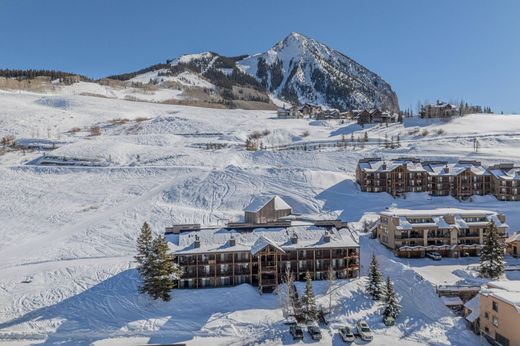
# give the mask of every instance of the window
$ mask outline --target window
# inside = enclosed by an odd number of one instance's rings
[[[493,316],[492,319],[492,324],[496,327],[498,327],[498,318],[495,316]]]
[[[484,315],[485,319],[489,319],[489,315],[488,312],[484,312],[486,313]]]
[[[492,304],[492,309],[497,312],[498,312],[498,306],[497,302],[493,301]]]

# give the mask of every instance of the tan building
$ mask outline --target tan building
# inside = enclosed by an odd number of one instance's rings
[[[489,282],[486,288],[483,288],[480,294],[480,315],[479,317],[480,331],[485,338],[491,343],[495,345],[510,346],[520,346],[520,280],[512,281],[499,281]]]
[[[261,224],[278,221],[281,218],[291,215],[292,209],[280,196],[262,196],[260,197],[255,197],[249,205],[245,209],[245,223],[256,224]]]
[[[427,252],[437,252],[446,257],[474,256],[480,253],[486,235],[493,222],[502,238],[506,238],[508,226],[505,222],[505,215],[485,210],[479,210],[448,208],[430,210],[391,209],[380,213],[379,223],[377,227],[377,237],[382,244],[393,250],[397,256],[410,257],[424,257]]]
[[[520,257],[520,231],[518,231],[510,237],[505,241],[506,245],[506,253],[514,257]]]

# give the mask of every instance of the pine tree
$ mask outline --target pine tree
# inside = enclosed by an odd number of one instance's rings
[[[490,227],[483,247],[481,252],[480,259],[480,273],[482,277],[490,278],[495,279],[501,276],[504,272],[504,246],[499,240],[496,226],[493,222]]]
[[[391,277],[387,277],[385,294],[384,299],[384,304],[383,315],[384,319],[392,318],[395,320],[398,316],[400,314],[400,310],[401,306],[400,307],[399,301],[392,282],[390,278]]]
[[[371,295],[374,300],[380,300],[384,298],[383,276],[379,269],[377,260],[374,254],[373,254],[370,266],[368,275],[368,279],[367,292]]]
[[[168,245],[165,238],[161,235],[153,240],[152,244],[151,267],[150,277],[148,278],[149,284],[147,293],[155,300],[160,299],[164,301],[168,301],[171,299],[170,292],[174,287],[176,280],[180,278],[181,274],[180,268],[173,261],[173,257],[169,252]]]
[[[147,293],[149,289],[149,280],[151,272],[152,247],[153,239],[152,235],[152,231],[150,227],[146,221],[141,228],[141,232],[137,240],[137,255],[134,257],[137,262],[137,269],[141,278],[142,282],[139,288],[139,293]]]
[[[368,140],[368,134],[366,131],[364,134],[364,139],[363,137],[364,142],[368,142],[369,138]]]
[[[307,322],[314,321],[318,320],[318,311],[313,290],[312,278],[310,272],[307,272],[305,277],[306,281],[305,292],[301,299],[301,307],[302,313],[304,317]]]

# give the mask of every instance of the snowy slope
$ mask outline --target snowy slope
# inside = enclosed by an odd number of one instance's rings
[[[392,205],[411,208],[456,207],[490,209],[504,212],[512,231],[520,229],[519,204],[512,202],[501,202],[490,196],[460,202],[450,197],[431,198],[423,194],[409,194],[406,199],[393,199],[390,195],[361,193],[353,181],[356,162],[361,157],[381,155],[388,158],[409,155],[434,159],[475,158],[486,164],[502,161],[520,162],[520,117],[509,115],[472,115],[447,122],[406,119],[404,124],[364,127],[339,121],[281,120],[271,111],[220,110],[193,107],[135,102],[73,94],[59,95],[0,92],[0,137],[10,134],[28,141],[57,142],[56,149],[41,151],[14,151],[0,155],[0,259],[0,340],[28,344],[46,341],[50,344],[77,342],[81,344],[135,344],[167,342],[186,342],[190,344],[281,344],[290,342],[275,296],[258,294],[248,285],[225,290],[173,291],[174,301],[168,304],[153,303],[137,294],[133,259],[136,235],[143,222],[148,220],[157,234],[173,223],[221,224],[225,220],[236,220],[255,195],[279,194],[300,214],[322,213],[354,223],[362,218],[373,219],[376,213]],[[335,295],[338,305],[335,323],[352,323],[359,318],[368,318],[377,331],[373,345],[465,345],[478,340],[466,330],[460,318],[441,306],[431,286],[445,281],[474,280],[470,268],[478,259],[455,261],[400,260],[371,240],[362,236],[362,263],[365,267],[371,252],[376,253],[387,275],[392,276],[399,294],[408,300],[397,326],[386,329],[379,323],[377,309],[362,293],[359,281],[343,282]],[[363,148],[359,145],[341,149],[245,151],[243,144],[249,133],[265,131],[262,141],[266,146],[288,145],[301,146],[305,143],[327,143],[368,133],[369,141]],[[52,155],[62,159],[85,158],[104,162],[100,167],[41,166],[28,163],[44,155]],[[397,149],[384,149],[377,145],[378,139],[398,135],[402,146]],[[324,344],[340,344],[332,326],[324,337]],[[101,127],[100,136],[90,136],[88,129],[96,125]],[[223,149],[206,149],[208,143],[226,144]],[[480,143],[479,153],[471,149],[475,137]],[[68,132],[75,127],[81,128],[81,132]],[[325,304],[326,296],[318,299]]]
[[[376,108],[386,110],[398,111],[399,107],[396,95],[388,84],[376,74],[370,71],[345,55],[301,34],[293,32],[266,52],[261,54],[256,54],[238,62],[239,66],[246,72],[255,77],[269,90],[277,96],[292,102],[318,104],[342,110],[363,109],[371,109]]]

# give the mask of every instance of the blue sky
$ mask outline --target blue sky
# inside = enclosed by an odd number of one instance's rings
[[[364,0],[350,1],[264,0],[260,1],[228,0],[152,1],[66,0],[0,0],[0,68],[40,68],[64,70],[96,77],[136,70],[182,54],[212,50],[230,56],[264,51],[294,30],[316,39],[346,54],[380,75],[391,84],[399,97],[401,108],[415,107],[418,101],[463,98],[472,103],[492,106],[496,111],[520,112],[520,0]]]

